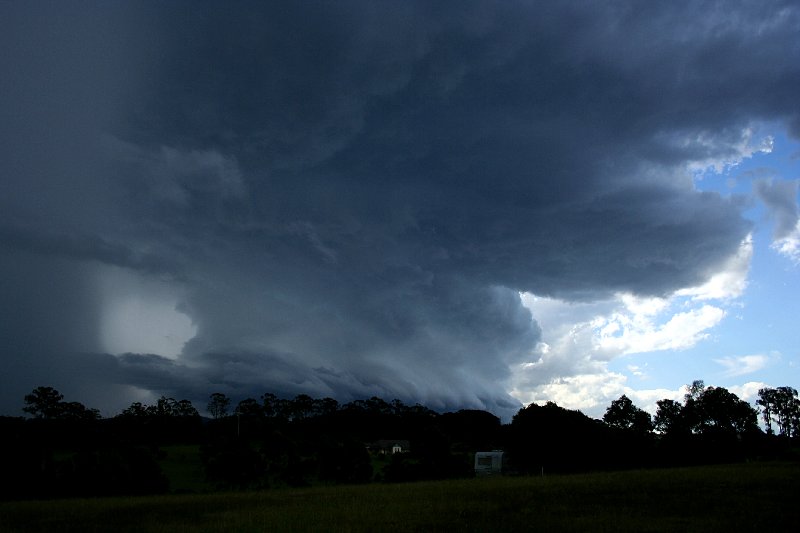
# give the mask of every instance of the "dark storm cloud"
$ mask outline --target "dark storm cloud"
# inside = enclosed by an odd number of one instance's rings
[[[800,135],[796,90],[800,85],[799,12],[792,3],[578,3],[279,2],[268,4],[104,4],[76,9],[5,4],[2,18],[3,72],[1,99],[3,152],[0,227],[7,257],[62,257],[68,269],[91,279],[95,264],[118,265],[146,276],[159,275],[180,284],[186,296],[179,304],[199,329],[179,359],[121,357],[114,381],[155,391],[272,390],[350,397],[378,394],[444,406],[485,406],[508,410],[514,401],[506,394],[510,364],[529,359],[540,334],[517,291],[588,301],[621,291],[660,295],[704,281],[734,252],[749,229],[736,201],[694,190],[687,165],[729,160],[741,154],[742,130],[772,122]],[[6,333],[6,345],[18,348],[31,338],[39,315],[33,312]],[[55,334],[69,326],[59,315],[45,313],[46,329]],[[80,292],[78,281],[68,277],[53,283],[62,294]],[[12,274],[28,289],[36,283],[12,263]],[[103,312],[77,299],[80,312]],[[49,359],[17,349],[18,357]]]
[[[125,267],[146,272],[163,273],[170,271],[172,267],[166,263],[159,257],[137,252],[121,244],[109,242],[95,235],[60,233],[57,228],[52,231],[6,226],[0,228],[0,249],[7,251],[15,250],[28,252],[47,257],[64,257],[80,261],[84,260]]]

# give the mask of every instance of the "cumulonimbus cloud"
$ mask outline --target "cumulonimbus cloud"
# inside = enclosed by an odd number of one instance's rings
[[[89,7],[72,17],[74,33],[56,23],[60,7],[47,14],[13,3],[2,7],[3,72],[19,71],[13,86],[3,84],[0,246],[9,259],[44,265],[58,257],[89,282],[109,263],[175,285],[180,311],[190,317],[197,331],[177,361],[125,359],[114,379],[155,392],[223,388],[233,394],[250,395],[267,388],[348,397],[373,393],[445,406],[510,406],[511,368],[534,357],[541,330],[519,297],[520,291],[584,303],[624,292],[661,297],[706,281],[736,255],[750,228],[736,200],[694,189],[692,168],[741,156],[743,133],[767,121],[781,122],[791,133],[800,131],[795,91],[800,81],[798,50],[783,44],[796,40],[798,7],[777,2],[771,8],[741,2],[709,15],[703,5],[612,4],[344,3],[315,5],[199,6],[190,13],[155,4]],[[40,319],[54,338],[45,352],[53,354],[68,323],[62,314],[30,312],[24,326],[4,330],[4,349],[44,364],[54,355],[34,355],[24,350]],[[77,291],[74,281],[42,266],[61,294]],[[27,288],[35,279],[13,265],[5,268]],[[4,313],[8,311],[14,280],[0,284]],[[102,313],[76,298],[80,312]],[[35,372],[16,382],[35,387]],[[29,298],[30,306],[47,306],[43,299]],[[77,348],[92,352],[94,340]]]

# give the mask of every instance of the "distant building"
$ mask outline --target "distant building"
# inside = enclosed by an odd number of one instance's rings
[[[504,452],[499,450],[494,451],[478,452],[475,453],[474,468],[476,476],[480,476],[497,475],[502,473],[503,469],[503,464]]]
[[[392,455],[398,453],[406,453],[410,451],[410,444],[408,440],[380,440],[369,445],[369,449],[373,454],[386,455]]]

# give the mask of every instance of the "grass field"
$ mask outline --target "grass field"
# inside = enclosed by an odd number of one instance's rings
[[[287,489],[259,492],[26,502],[0,503],[0,530],[5,531],[384,531],[710,531],[797,531],[800,524],[800,463],[753,463],[740,465],[537,477],[504,477],[435,482]]]
[[[159,461],[159,466],[169,481],[170,490],[174,492],[209,492],[213,486],[205,480],[205,475],[202,464],[200,446],[196,445],[174,445],[161,447],[163,456]]]

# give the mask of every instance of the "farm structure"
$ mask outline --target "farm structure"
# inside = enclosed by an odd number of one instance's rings
[[[475,452],[474,466],[475,474],[479,476],[500,475],[503,471],[503,466],[504,452],[499,450],[495,450],[493,451]]]
[[[368,446],[368,448],[373,454],[384,455],[391,455],[399,453],[405,453],[410,451],[410,444],[408,440],[387,440],[383,439],[375,442]]]

